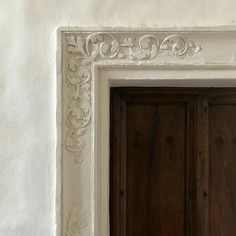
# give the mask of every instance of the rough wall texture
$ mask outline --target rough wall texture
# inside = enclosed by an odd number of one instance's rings
[[[79,0],[39,0],[35,1],[29,0],[0,0],[0,117],[0,236],[55,236],[55,200],[56,146],[56,29],[60,26],[133,26],[172,27],[179,26],[205,26],[234,25],[236,20],[235,12],[236,8],[235,0],[201,0],[197,1],[189,0],[178,1],[168,0],[132,0],[127,5],[127,0],[89,0],[85,1]]]

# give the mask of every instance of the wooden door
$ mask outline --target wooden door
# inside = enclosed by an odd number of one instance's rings
[[[231,236],[236,235],[236,139],[236,98],[234,90],[226,89],[154,88],[112,88],[111,93],[111,128],[110,133],[111,141],[110,170],[110,236],[200,236]]]

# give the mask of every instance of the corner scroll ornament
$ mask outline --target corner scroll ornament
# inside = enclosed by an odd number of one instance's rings
[[[70,56],[65,68],[66,80],[70,102],[66,114],[66,122],[69,130],[66,136],[65,147],[74,154],[75,162],[80,163],[84,160],[86,143],[85,134],[91,118],[91,100],[90,96],[91,82],[91,66],[92,62],[100,60],[114,60],[112,59],[127,61],[151,61],[157,59],[159,55],[165,55],[182,59],[188,55],[193,56],[201,51],[201,47],[196,44],[191,40],[179,34],[170,35],[161,40],[155,33],[153,34],[129,33],[130,37],[125,37],[120,33],[111,34],[111,33],[100,32],[92,33],[85,33],[66,35],[67,47],[67,52]]]

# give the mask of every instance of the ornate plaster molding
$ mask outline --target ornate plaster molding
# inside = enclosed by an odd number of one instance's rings
[[[84,208],[82,203],[78,201],[76,201],[72,207],[69,213],[69,215],[66,224],[66,231],[65,236],[77,236],[84,235],[84,229],[86,229],[88,227],[90,218],[89,219],[90,213],[89,209]]]
[[[201,51],[201,47],[190,39],[184,35],[178,34],[170,34],[167,36],[161,37],[155,33],[150,34],[142,33],[117,34],[102,32],[84,33],[82,32],[66,36],[67,46],[67,53],[72,55],[68,61],[65,70],[69,100],[70,100],[66,113],[66,123],[69,129],[66,135],[65,146],[73,155],[76,164],[84,161],[86,142],[84,137],[91,118],[91,99],[90,95],[91,81],[91,65],[94,61],[110,59],[108,60],[131,61],[147,61],[157,60],[159,55],[164,54],[168,56],[183,59],[187,56],[193,56]]]
[[[146,83],[145,78],[148,69],[153,68],[151,73],[155,74],[154,81],[157,76],[172,79],[181,78],[195,78],[203,77],[208,78],[210,70],[204,70],[209,64],[211,68],[219,68],[212,71],[212,78],[225,76],[225,69],[220,76],[218,71],[222,68],[236,68],[236,58],[235,54],[236,48],[236,32],[200,31],[157,31],[127,30],[117,29],[103,30],[63,29],[61,33],[62,77],[63,81],[62,90],[62,185],[62,205],[61,212],[62,218],[61,235],[66,236],[91,235],[108,236],[108,229],[108,184],[105,179],[109,174],[109,151],[105,148],[110,145],[108,136],[105,141],[95,140],[101,138],[103,134],[107,135],[110,129],[105,127],[109,118],[103,118],[109,113],[105,108],[107,104],[108,94],[102,95],[100,91],[109,91],[108,85],[104,85],[108,81],[119,85],[121,79],[128,85],[132,79],[134,83],[141,79]],[[95,103],[107,114],[96,114],[94,107]],[[103,78],[103,83],[93,83]],[[236,72],[229,72],[232,78]],[[199,74],[192,72],[201,71]],[[99,130],[96,134],[93,130]],[[94,152],[97,147],[98,153]],[[106,68],[111,66],[111,70]],[[114,66],[118,66],[113,70]],[[101,118],[101,122],[97,121]]]

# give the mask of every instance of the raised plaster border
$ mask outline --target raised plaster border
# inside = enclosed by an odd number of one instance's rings
[[[236,45],[236,31],[232,29],[202,29],[174,30],[106,28],[100,29],[60,28],[58,32],[59,38],[58,63],[59,67],[58,78],[58,135],[57,184],[57,213],[58,235],[72,236],[81,235],[102,236],[109,235],[108,208],[108,172],[106,163],[109,158],[108,148],[108,141],[98,144],[98,137],[104,132],[108,132],[108,127],[98,123],[110,119],[107,115],[98,117],[98,114],[107,114],[108,108],[109,94],[108,90],[109,86],[118,86],[124,83],[137,86],[144,82],[144,77],[133,77],[129,75],[128,70],[135,74],[138,70],[157,71],[156,76],[165,70],[170,74],[170,71],[183,71],[182,76],[186,75],[186,70],[191,71],[185,79],[194,79],[205,78],[218,79],[227,74],[229,86],[234,86],[235,71],[236,65],[235,57]],[[99,98],[99,89],[105,89],[103,95]],[[98,147],[106,153],[99,155]],[[213,74],[209,77],[209,70],[213,70]],[[201,76],[193,73],[202,71]],[[105,99],[102,106],[99,99]],[[110,135],[107,133],[106,140]],[[223,70],[225,74],[220,74]]]

